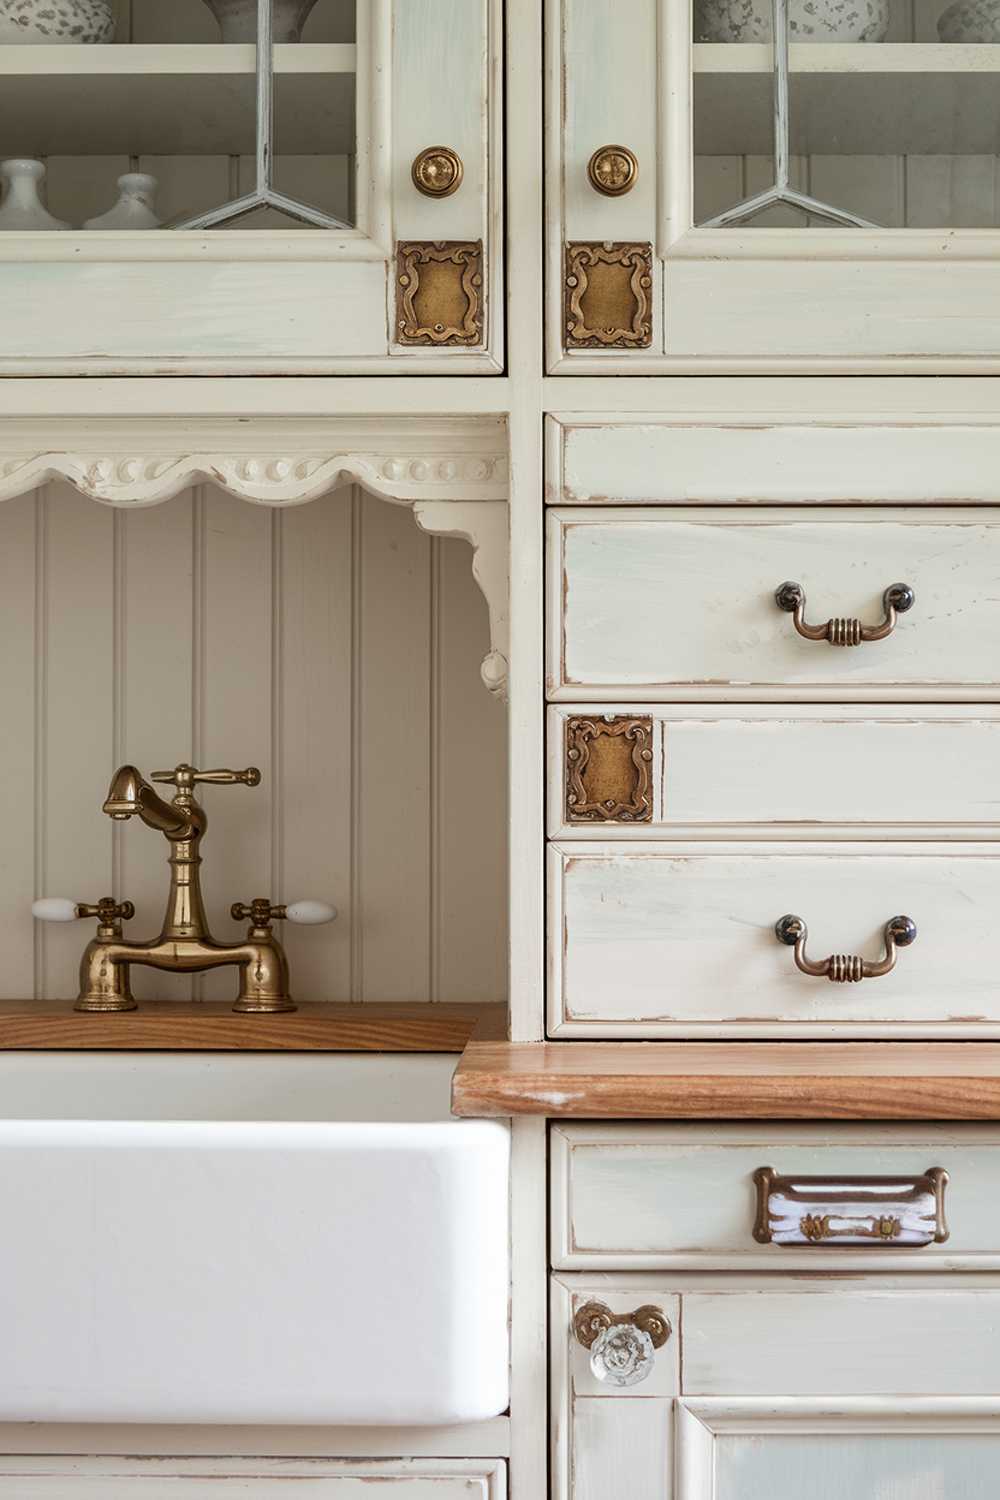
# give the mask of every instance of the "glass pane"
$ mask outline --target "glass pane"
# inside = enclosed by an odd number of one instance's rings
[[[694,0],[695,222],[706,224],[776,185],[778,197],[746,224],[821,227],[854,219],[884,227],[988,227],[1000,224],[1000,0],[857,0],[780,0],[786,8],[789,49],[786,182],[775,145],[775,50],[772,45],[772,0]],[[797,194],[814,201],[796,205]]]
[[[177,227],[258,192],[258,99],[256,59],[257,0],[59,0],[25,0],[17,22],[0,13],[0,161],[4,161],[0,230]],[[356,0],[273,0],[273,162],[270,187],[292,202],[291,211],[269,206],[210,227],[241,229],[310,227],[294,214],[298,204],[347,226],[354,223],[356,127]],[[70,18],[53,29],[51,14]]]
[[[721,1436],[716,1446],[716,1495],[719,1500],[876,1500],[995,1500],[1000,1459],[1000,1434],[941,1433],[926,1435],[911,1432],[804,1436]]]

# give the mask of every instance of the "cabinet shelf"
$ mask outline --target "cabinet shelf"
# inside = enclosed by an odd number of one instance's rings
[[[797,44],[790,47],[792,150],[800,154],[861,155],[933,154],[1000,154],[1000,110],[996,101],[1000,74],[1000,45],[890,43],[886,44]],[[695,148],[698,155],[769,154],[772,148],[772,50],[767,44],[697,44],[692,48],[695,79]]]
[[[255,48],[251,45],[109,45],[102,46],[0,47],[0,155],[200,155],[252,153],[255,148]],[[281,44],[274,48],[277,149],[286,154],[348,154],[354,151],[356,46],[347,44]]]

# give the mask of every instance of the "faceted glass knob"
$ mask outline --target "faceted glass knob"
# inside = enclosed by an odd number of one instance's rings
[[[652,1373],[655,1357],[654,1343],[648,1333],[632,1324],[618,1323],[601,1331],[591,1346],[590,1368],[595,1378],[606,1384],[621,1387],[629,1387],[642,1382]]]

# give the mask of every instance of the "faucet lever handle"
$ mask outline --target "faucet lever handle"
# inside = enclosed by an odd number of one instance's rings
[[[302,900],[285,905],[273,905],[264,898],[256,898],[250,903],[235,902],[231,908],[231,915],[234,921],[250,920],[255,927],[266,927],[274,920],[289,920],[295,923],[306,925],[324,924],[333,921],[337,915],[336,908],[328,904],[312,900]]]
[[[117,904],[112,897],[104,897],[94,904],[80,903],[64,898],[41,898],[33,903],[32,912],[36,919],[47,921],[62,922],[91,917],[96,917],[102,925],[109,925],[120,920],[130,920],[135,914],[134,904],[128,900]]]
[[[172,770],[154,771],[151,779],[156,783],[173,783],[178,791],[189,791],[195,783],[205,783],[225,785],[242,784],[252,787],[258,786],[262,778],[261,771],[253,766],[240,770],[223,768],[201,771],[186,763],[181,763]]]

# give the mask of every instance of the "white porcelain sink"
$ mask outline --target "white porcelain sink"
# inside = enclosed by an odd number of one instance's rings
[[[0,1053],[0,1421],[446,1424],[495,1417],[508,1403],[508,1134],[500,1123],[447,1118],[452,1057]]]

